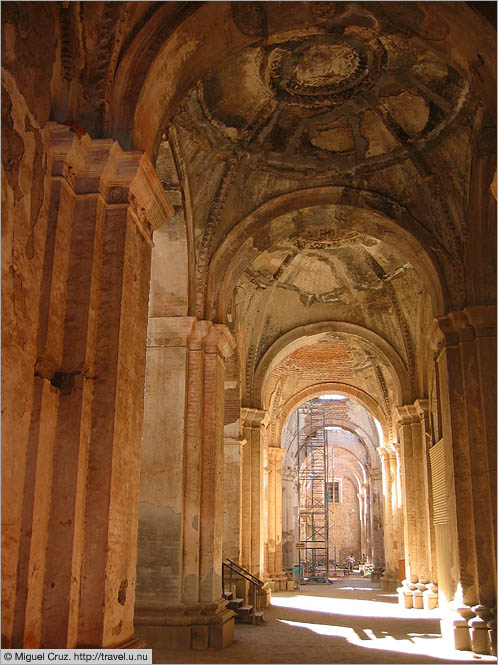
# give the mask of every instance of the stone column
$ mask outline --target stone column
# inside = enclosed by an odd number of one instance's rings
[[[224,470],[224,520],[223,543],[223,558],[229,558],[240,565],[242,542],[242,463],[243,447],[247,444],[246,439],[225,437],[224,442],[225,459]]]
[[[404,511],[405,568],[406,578],[400,591],[400,601],[403,605],[423,609],[423,595],[428,589],[429,582],[433,582],[432,574],[431,553],[429,496],[426,433],[427,400],[417,400],[415,404],[398,407],[398,427],[400,439],[402,468],[402,484]]]
[[[12,636],[7,637],[8,646],[35,648],[116,647],[134,642],[133,609],[135,590],[137,517],[146,334],[152,231],[171,217],[172,209],[149,159],[141,152],[124,152],[113,140],[92,140],[88,135],[78,138],[66,127],[50,124],[52,185],[39,308],[38,357],[35,368],[34,398],[25,477],[17,480],[25,485]]]
[[[369,554],[372,564],[376,569],[385,566],[384,545],[384,527],[382,497],[382,469],[369,469],[370,493],[369,492],[370,519],[370,531],[371,537]]]
[[[389,452],[386,447],[378,447],[378,451],[381,458],[382,470],[382,491],[384,498],[384,539],[385,561],[385,570],[381,582],[382,589],[387,591],[396,589],[396,583],[395,572],[396,568],[394,559],[393,536],[393,517],[392,494],[392,485]]]
[[[261,579],[264,571],[264,495],[263,479],[264,461],[264,453],[263,430],[267,425],[267,412],[252,408],[242,408],[241,415],[243,436],[248,442],[244,449],[243,462],[243,531],[247,529],[250,536],[250,543],[247,538],[247,534],[243,534],[242,551],[243,566],[249,568],[250,572]]]
[[[384,590],[395,590],[398,585],[399,560],[403,545],[403,538],[401,520],[401,499],[399,483],[399,458],[397,444],[392,444],[386,447],[377,448],[382,457],[383,489],[385,501],[385,527],[384,536],[386,569],[381,583]]]
[[[361,529],[360,536],[360,557],[365,553],[370,552],[370,521],[369,496],[368,486],[366,483],[362,483],[360,491],[358,492],[358,496],[360,511],[360,525]]]
[[[471,637],[467,629],[462,631],[461,620],[467,621],[476,613],[470,608],[479,607],[480,617],[496,604],[496,542],[495,538],[496,512],[496,307],[474,306],[438,319],[439,336],[436,340],[444,451],[448,544],[448,564],[450,572],[438,595],[460,614],[455,622],[449,614],[448,623],[456,628],[454,635],[461,634],[460,648],[467,648]]]
[[[200,648],[227,646],[233,638],[233,613],[226,609],[226,601],[222,600],[221,569],[222,565],[224,441],[223,430],[224,360],[234,349],[234,341],[227,327],[189,317],[154,317],[149,320],[149,334],[140,507],[137,594],[135,621],[138,633],[146,639],[159,632],[172,645]]]
[[[273,586],[274,590],[286,590],[286,582],[287,578],[282,569],[282,463],[286,455],[286,450],[279,447],[270,447],[268,448],[269,456],[269,509],[268,532],[268,544],[269,562],[271,562],[271,568],[269,568],[269,574],[273,581]]]
[[[290,567],[297,563],[298,558],[297,556],[296,543],[298,539],[297,516],[297,490],[296,486],[297,478],[297,471],[285,466],[282,472],[283,500],[282,513],[283,564],[284,567]]]

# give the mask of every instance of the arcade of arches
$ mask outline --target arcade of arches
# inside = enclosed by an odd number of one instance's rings
[[[161,632],[173,645],[222,648],[233,640],[234,618],[221,594],[222,559],[232,558],[275,590],[287,587],[285,569],[296,563],[297,411],[318,400],[325,412],[325,435],[332,441],[339,500],[334,508],[336,557],[367,555],[384,589],[396,591],[406,607],[440,607],[446,632],[458,647],[488,654],[496,637],[496,39],[491,3],[443,2],[3,2],[2,8],[2,644],[17,647],[119,647]]]

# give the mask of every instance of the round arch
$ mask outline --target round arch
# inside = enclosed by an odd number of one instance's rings
[[[278,419],[277,440],[280,440],[281,432],[293,411],[306,402],[323,394],[330,393],[336,394],[347,397],[359,403],[374,417],[379,421],[384,432],[388,432],[388,427],[386,415],[378,403],[366,392],[354,386],[348,384],[337,382],[324,382],[309,386],[296,394],[284,404],[280,411],[280,416]],[[381,442],[382,447],[385,442]]]
[[[255,373],[253,394],[255,405],[259,408],[269,408],[265,401],[265,390],[268,378],[275,367],[286,357],[296,350],[304,346],[310,346],[319,342],[328,332],[340,333],[358,338],[365,342],[391,368],[400,403],[407,403],[410,399],[411,392],[410,381],[406,365],[401,357],[391,344],[378,334],[360,325],[342,321],[322,321],[295,328],[289,331],[276,340],[267,350],[258,364]]]
[[[338,206],[347,210],[353,226],[361,227],[361,231],[395,246],[414,267],[432,299],[434,316],[444,312],[448,301],[442,268],[436,255],[438,251],[444,256],[445,250],[431,232],[403,206],[393,199],[374,191],[344,186],[321,185],[290,191],[269,199],[261,204],[248,215],[237,223],[223,239],[214,253],[208,267],[205,315],[224,323],[234,285],[257,252],[273,243],[288,237],[297,231],[294,221],[290,220],[285,224],[279,224],[278,229],[272,228],[272,222],[277,218],[300,209],[325,205]]]
[[[367,464],[370,464],[374,468],[380,465],[380,459],[377,453],[376,447],[371,441],[369,436],[363,431],[361,436],[354,428],[354,423],[350,423],[346,421],[338,419],[333,420],[334,425],[352,434],[358,441],[365,451],[367,456]],[[348,450],[348,448],[337,443],[337,446]],[[318,430],[314,428],[310,434],[312,434]],[[362,429],[357,426],[359,430]],[[293,414],[291,413],[289,417]]]

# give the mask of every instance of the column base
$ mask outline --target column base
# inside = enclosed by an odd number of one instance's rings
[[[471,618],[475,616],[471,608],[467,606],[461,605],[454,609],[450,606],[445,608],[441,620],[441,635],[453,649],[472,651],[471,641],[468,622]]]
[[[271,586],[272,591],[274,592],[292,590],[294,589],[294,585],[293,581],[288,579],[287,575],[284,572],[276,574],[272,574],[269,579]]]
[[[438,585],[430,583],[425,586],[429,587],[423,592],[423,605],[424,609],[429,610],[435,609],[438,605]]]
[[[225,648],[232,643],[234,634],[234,612],[226,608],[228,601],[222,600],[212,603],[201,603],[189,605],[170,606],[151,604],[136,604],[135,609],[135,618],[134,622],[138,636],[154,646],[162,646],[166,648],[217,649]]]
[[[472,608],[472,611],[477,615],[468,622],[471,642],[473,652],[479,654],[490,654],[490,646],[488,621],[492,619],[491,609],[483,605],[477,605]]]
[[[117,644],[107,644],[99,646],[91,645],[86,645],[80,642],[73,648],[82,649],[91,649],[95,648],[110,649],[141,649],[148,648],[146,641],[141,637],[134,634],[132,636]]]
[[[391,571],[386,570],[380,581],[380,586],[383,591],[392,592],[396,592],[398,585],[398,579],[397,574]]]

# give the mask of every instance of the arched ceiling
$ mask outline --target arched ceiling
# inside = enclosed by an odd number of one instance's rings
[[[469,255],[483,250],[470,231],[475,215],[470,180],[475,159],[496,149],[492,133],[496,106],[496,36],[489,22],[463,2],[122,2],[48,3],[59,18],[56,31],[61,65],[50,82],[55,119],[80,121],[92,136],[113,136],[123,147],[143,149],[157,164],[177,212],[169,229],[157,235],[150,311],[163,315],[192,315],[230,325],[238,340],[245,405],[293,389],[299,394],[318,382],[346,382],[352,389],[368,396],[387,420],[392,407],[425,391],[423,361],[420,351],[420,323],[469,303],[469,271]],[[262,377],[255,376],[271,348],[293,330],[326,321],[335,322],[324,337],[292,346]],[[355,335],[337,326],[356,326],[369,333]],[[30,67],[21,52],[17,53],[16,67]],[[333,359],[340,356],[348,359],[344,367]],[[369,336],[384,340],[377,348]],[[317,359],[328,356],[326,367]]]
[[[264,398],[255,391],[255,371],[267,351],[277,340],[295,328],[327,320],[357,325],[383,338],[405,366],[402,373],[361,341],[343,336],[320,341],[315,349],[292,353],[319,356],[328,343],[331,363],[327,370],[302,367],[305,379],[284,363],[268,381],[270,392],[293,384],[296,392],[316,382],[341,380],[332,359],[338,348],[351,359],[348,383],[369,394],[388,419],[392,407],[414,396],[424,379],[417,352],[420,311],[430,302],[433,316],[443,313],[450,305],[465,301],[463,244],[473,138],[481,118],[482,103],[472,91],[473,76],[461,54],[452,49],[453,26],[434,3],[303,3],[232,3],[229,18],[224,8],[213,10],[224,15],[222,35],[199,70],[199,76],[170,116],[167,132],[184,193],[186,227],[195,245],[195,297],[189,313],[227,323],[238,336],[244,378],[243,403],[248,406]],[[193,29],[201,15],[193,14],[178,31],[189,37],[180,48],[189,70],[204,39]],[[159,56],[150,69],[176,79],[179,69]],[[405,370],[410,388],[400,390]],[[225,37],[227,57],[221,56]],[[138,114],[147,112],[139,101]],[[235,25],[244,37],[236,38]],[[147,81],[140,96],[147,95]]]

